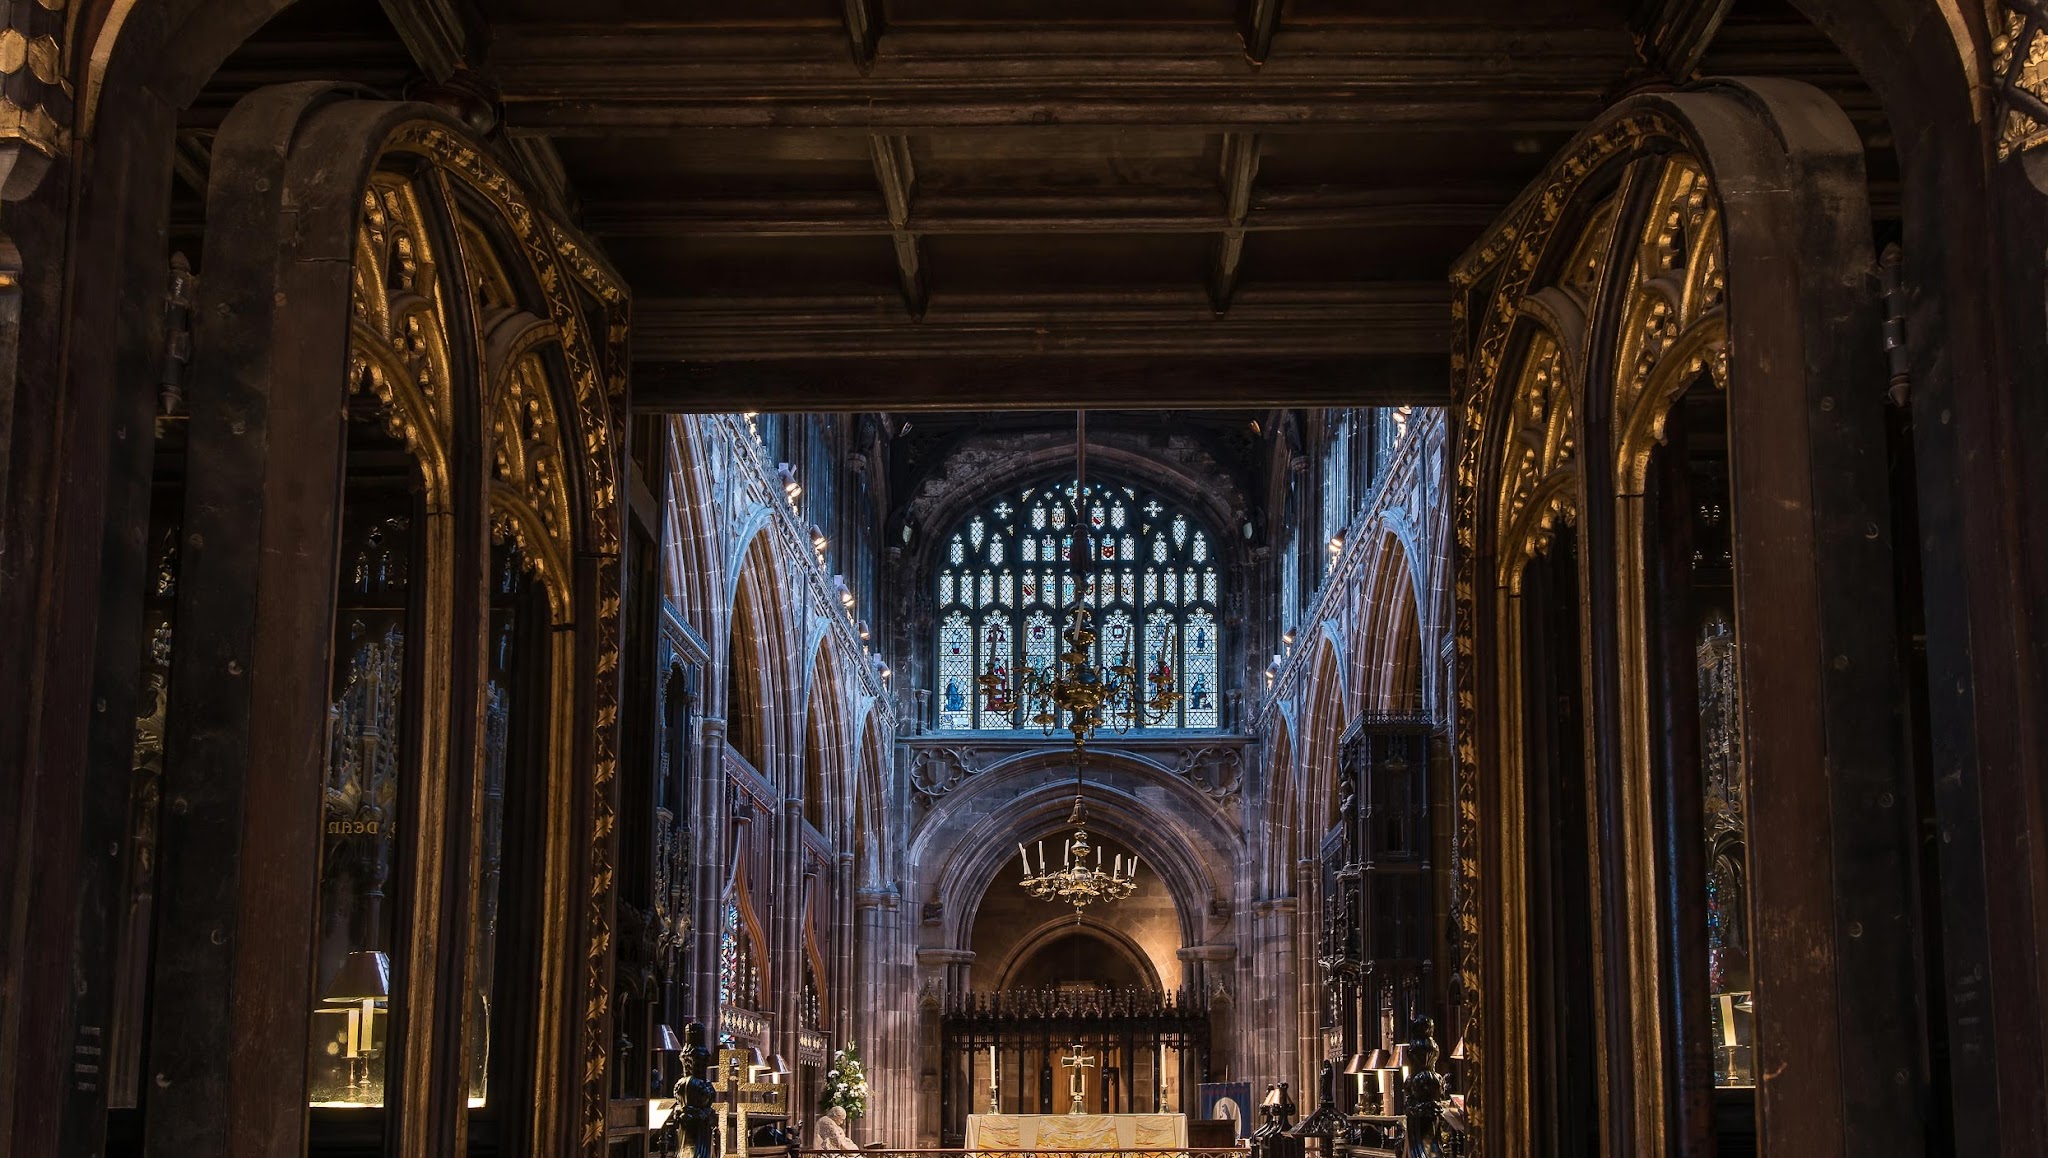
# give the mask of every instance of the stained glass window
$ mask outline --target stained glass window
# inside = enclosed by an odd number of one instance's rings
[[[964,517],[943,544],[935,588],[938,625],[934,693],[940,730],[1004,730],[1035,727],[1019,705],[992,700],[977,680],[993,674],[1009,685],[1020,670],[1039,670],[1055,664],[1067,611],[1079,602],[1094,611],[1098,637],[1096,663],[1111,665],[1124,658],[1144,676],[1163,664],[1184,697],[1165,719],[1140,722],[1139,727],[1212,729],[1220,726],[1220,546],[1200,520],[1139,488],[1115,483],[1092,482],[1076,504],[1076,484],[1070,481],[991,498],[989,505]]]
[[[719,988],[721,1006],[754,1010],[760,1008],[760,973],[754,958],[752,940],[744,924],[737,904],[728,903],[725,908],[721,938]]]

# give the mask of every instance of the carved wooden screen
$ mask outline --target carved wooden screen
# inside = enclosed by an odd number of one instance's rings
[[[215,448],[193,467],[191,495],[254,487],[267,550],[292,548],[294,584],[271,583],[273,618],[256,621],[260,654],[318,656],[317,693],[274,663],[265,676],[289,709],[318,693],[325,707],[316,783],[268,783],[317,806],[318,827],[289,854],[253,862],[284,881],[305,867],[315,913],[281,905],[270,919],[313,922],[309,959],[277,939],[262,942],[279,972],[298,973],[304,1042],[301,1105],[316,1141],[385,1139],[392,1153],[461,1152],[473,1128],[505,1149],[602,1151],[609,1028],[612,803],[618,693],[619,488],[625,295],[617,280],[458,129],[423,107],[351,99],[315,83],[254,92],[222,124],[208,220],[236,224],[208,235],[208,273],[222,302],[210,337],[229,374],[194,379],[194,433],[210,440],[255,426],[268,440],[264,455],[229,461]],[[281,741],[296,769],[303,728]],[[279,841],[300,814],[279,805]],[[227,558],[206,563],[217,574],[237,575]]]
[[[1482,1014],[1449,1030],[1471,1059],[1472,1116],[1488,1153],[1528,1153],[1554,1124],[1533,1075],[1552,1042],[1535,1040],[1531,1008],[1532,875],[1552,841],[1585,841],[1591,857],[1589,896],[1539,899],[1591,909],[1597,988],[1597,1073],[1602,1147],[1646,1154],[1708,1145],[1716,1123],[1668,1085],[1739,1084],[1773,1057],[1786,1084],[1761,1092],[1767,1150],[1772,1101],[1815,1105],[1840,1097],[1813,1036],[1832,1021],[1832,948],[1758,919],[1828,876],[1826,793],[1807,790],[1829,750],[1871,760],[1874,737],[1830,728],[1828,687],[1847,663],[1824,656],[1830,558],[1817,544],[1849,541],[1821,509],[1882,502],[1882,436],[1875,391],[1849,400],[1840,390],[1877,351],[1858,142],[1839,110],[1804,86],[1759,83],[1630,100],[1581,135],[1454,271],[1460,440],[1455,487],[1459,997]],[[1523,810],[1532,784],[1562,784],[1544,716],[1586,714],[1585,832],[1531,828]],[[1527,624],[1554,619],[1579,626],[1583,672],[1546,684],[1572,701],[1563,707],[1524,695],[1536,677]],[[1574,572],[1524,590],[1524,571],[1562,538]],[[1583,601],[1586,615],[1557,618],[1528,599]],[[1831,430],[1824,453],[1803,441],[1810,426]],[[1869,351],[1843,339],[1871,326]],[[1815,484],[1828,453],[1835,482]]]
[[[580,713],[589,710],[578,646],[596,642],[598,704],[616,697],[617,599],[589,600],[593,579],[576,573],[579,553],[606,557],[598,584],[614,586],[617,548],[615,390],[593,336],[611,335],[624,301],[617,285],[561,232],[531,212],[512,183],[459,138],[427,121],[398,128],[363,193],[355,256],[349,380],[359,421],[351,444],[336,681],[323,913],[339,914],[351,902],[334,878],[357,860],[369,867],[367,896],[382,892],[394,854],[421,866],[446,836],[425,829],[468,824],[468,871],[441,885],[415,867],[408,909],[419,913],[427,890],[474,875],[475,899],[464,939],[417,924],[405,932],[405,970],[387,978],[391,1004],[430,999],[444,944],[468,945],[459,1041],[469,1107],[529,1114],[545,1062],[532,1056],[570,1000],[568,985],[535,968],[589,933],[549,900],[586,873],[568,848],[560,802],[577,782],[612,774],[611,730],[602,728],[595,766],[575,745]],[[345,1032],[371,1018],[378,1003],[366,1000],[345,1020],[334,1011],[363,952],[395,951],[401,937],[386,923],[346,937],[326,918],[315,1025],[343,1031],[314,1037],[314,1101],[383,1103],[329,1072],[392,1056],[367,1030],[352,1050]],[[418,473],[406,502],[357,496],[358,478],[385,479],[401,446]],[[476,630],[455,616],[480,578],[485,589],[481,670],[459,657],[475,650]],[[376,807],[388,816],[384,842],[364,844],[376,831]],[[608,976],[585,974],[600,1003]],[[485,541],[462,540],[464,524],[484,530]],[[382,450],[368,428],[378,426],[392,448]],[[479,702],[481,721],[466,717],[462,705]],[[399,813],[415,831],[390,833]]]

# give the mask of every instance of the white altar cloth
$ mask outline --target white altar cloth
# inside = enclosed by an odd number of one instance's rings
[[[1047,1152],[1095,1152],[1120,1149],[1180,1149],[1186,1147],[1186,1119],[1184,1114],[1066,1114],[1044,1115],[982,1114],[968,1116],[965,1140],[967,1150]]]

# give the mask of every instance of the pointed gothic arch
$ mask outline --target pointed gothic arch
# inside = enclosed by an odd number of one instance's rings
[[[1830,384],[1865,372],[1868,355],[1840,335],[1876,333],[1858,144],[1841,112],[1811,88],[1779,82],[1729,82],[1625,102],[1582,135],[1508,214],[1495,236],[1470,251],[1455,277],[1475,297],[1455,363],[1465,424],[1456,473],[1459,831],[1461,985],[1484,1010],[1462,1039],[1480,1058],[1473,1102],[1490,1147],[1527,1148],[1534,1133],[1525,885],[1517,867],[1528,855],[1518,807],[1530,774],[1519,732],[1522,569],[1568,525],[1578,546],[1580,585],[1592,608],[1584,664],[1597,794],[1592,904],[1604,934],[1596,954],[1610,991],[1598,1040],[1607,1145],[1619,1151],[1661,1150],[1670,1134],[1710,1130],[1664,1081],[1664,1058],[1683,1069],[1704,1051],[1702,1023],[1660,1017],[1659,1002],[1705,1002],[1698,833],[1658,825],[1653,784],[1688,766],[1684,750],[1660,755],[1649,739],[1652,711],[1693,712],[1657,674],[1692,668],[1651,647],[1661,595],[1653,543],[1676,533],[1643,491],[1675,400],[1690,390],[1725,407],[1735,537],[1732,550],[1743,703],[1740,725],[1753,865],[1759,840],[1769,848],[1748,905],[1776,916],[1756,929],[1757,1057],[1776,1077],[1758,1096],[1766,1149],[1788,1096],[1819,1105],[1841,1095],[1842,1057],[1812,1036],[1842,1016],[1838,950],[1785,934],[1831,876],[1828,853],[1810,834],[1827,823],[1827,793],[1795,788],[1833,751],[1886,768],[1898,758],[1794,705],[1828,704],[1833,677],[1822,640],[1843,635],[1822,593],[1859,589],[1837,570],[1847,541],[1816,509],[1882,501],[1882,482],[1851,461],[1883,445],[1870,398],[1839,406]],[[1865,641],[1876,686],[1897,695],[1896,666]],[[1826,457],[1842,471],[1840,488],[1820,488],[1809,468]],[[1838,449],[1804,441],[1825,428]],[[1800,276],[1781,276],[1793,252]]]

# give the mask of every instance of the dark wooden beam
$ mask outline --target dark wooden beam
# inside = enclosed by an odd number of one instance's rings
[[[1181,291],[936,296],[921,320],[908,317],[891,295],[864,295],[762,298],[636,299],[634,354],[652,361],[743,360],[801,357],[1193,356],[1265,356],[1277,351],[1303,356],[1441,352],[1449,347],[1450,301],[1447,286],[1435,283],[1359,283],[1289,288],[1259,286],[1240,290],[1227,317],[1218,317],[1200,288]]]
[[[1223,135],[1219,174],[1224,198],[1224,228],[1216,246],[1209,282],[1212,307],[1220,315],[1228,310],[1241,264],[1245,240],[1245,223],[1250,210],[1260,154],[1260,138],[1255,134],[1232,132]]]
[[[878,0],[843,0],[844,21],[854,63],[864,75],[872,66],[885,21]]]
[[[503,93],[507,125],[515,131],[579,134],[694,128],[806,128],[895,133],[963,127],[1070,125],[1171,125],[1177,128],[1298,130],[1323,126],[1484,125],[1493,130],[1574,129],[1599,111],[1613,83],[1637,61],[1626,29],[1404,19],[1321,29],[1315,54],[1284,55],[1250,66],[1234,38],[1176,24],[1120,30],[1112,41],[1093,30],[985,25],[891,30],[887,75],[864,77],[845,58],[837,28],[777,31],[699,26],[500,25],[492,46],[492,75]]]
[[[908,220],[909,229],[920,235],[1047,233],[1120,233],[1205,234],[1236,227],[1250,233],[1316,229],[1392,230],[1441,225],[1484,227],[1511,203],[1520,185],[1468,183],[1458,185],[1389,189],[1346,189],[1323,187],[1257,193],[1246,212],[1235,215],[1214,187],[1179,190],[1078,190],[1035,192],[918,192]],[[584,200],[581,221],[591,233],[611,237],[665,237],[707,235],[803,236],[893,233],[895,228],[881,194],[847,192],[723,198]]]
[[[1642,0],[1631,23],[1639,54],[1646,65],[1673,82],[1682,82],[1693,78],[1708,47],[1732,6],[1733,0]]]
[[[1255,63],[1264,63],[1269,55],[1273,38],[1279,22],[1281,0],[1240,0],[1241,33],[1246,57]]]
[[[519,160],[530,185],[539,190],[558,216],[566,220],[575,220],[578,209],[578,200],[571,181],[557,149],[549,138],[534,136],[514,136],[508,140],[511,151]]]
[[[912,202],[916,192],[915,169],[907,136],[877,134],[870,137],[870,154],[892,236],[899,282],[905,305],[914,319],[924,316],[928,296],[921,245],[917,234],[909,229]]]
[[[446,82],[459,70],[480,66],[487,39],[486,24],[469,0],[380,0],[383,10],[423,73],[436,82]]]
[[[1414,404],[1441,405],[1448,401],[1449,358],[1441,353],[1343,357],[1155,357],[796,359],[732,362],[635,362],[632,391],[635,410],[645,413],[838,411],[1236,408],[1278,406],[1329,407]]]

